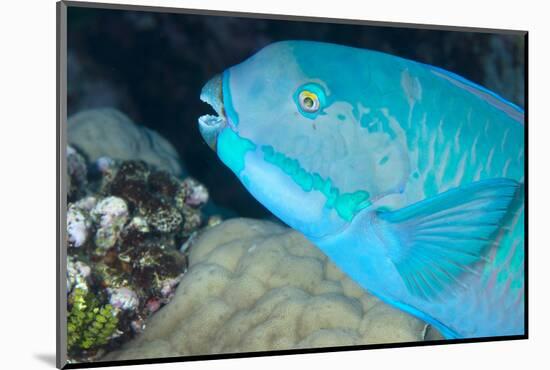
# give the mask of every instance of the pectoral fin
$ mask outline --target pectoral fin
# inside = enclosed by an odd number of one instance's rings
[[[434,298],[441,292],[461,286],[460,276],[467,272],[474,272],[470,266],[485,259],[485,254],[494,239],[502,219],[506,213],[519,185],[516,181],[508,179],[492,179],[477,182],[466,186],[453,189],[396,211],[378,212],[375,225],[378,234],[388,248],[389,255],[409,291],[414,295],[426,298]]]

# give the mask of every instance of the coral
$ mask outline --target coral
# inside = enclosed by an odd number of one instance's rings
[[[126,287],[122,287],[118,288],[110,289],[106,289],[110,296],[109,301],[112,306],[119,309],[124,310],[130,310],[132,311],[137,309],[139,304],[139,299],[137,294],[132,290]]]
[[[96,205],[97,203],[97,198],[94,196],[90,195],[80,199],[72,204],[75,207],[79,209],[89,213]]]
[[[137,212],[147,224],[160,233],[176,233],[183,226],[184,235],[189,236],[191,232],[199,228],[204,223],[200,210],[208,200],[208,192],[204,186],[194,179],[188,178],[180,181],[165,171],[151,171],[144,162],[136,161],[127,161],[122,163],[112,178],[111,182],[103,184],[103,191],[123,198],[133,206],[137,208]]]
[[[149,312],[152,313],[156,312],[161,306],[161,302],[160,299],[156,298],[150,298],[146,303],[146,307]]]
[[[112,181],[105,184],[103,190],[107,193],[121,197],[134,206],[140,207],[151,198],[146,181],[149,174],[149,170],[146,164],[140,161],[126,161],[121,163],[113,177]]]
[[[207,225],[210,227],[216,226],[222,222],[222,218],[218,215],[214,215],[208,218]]]
[[[128,207],[123,199],[113,196],[111,196],[100,200],[91,212],[91,215],[98,225],[98,228],[95,237],[95,245],[99,248],[105,250],[114,246],[123,227],[128,219],[129,215]]]
[[[66,150],[67,170],[67,178],[68,182],[67,186],[68,198],[73,199],[83,194],[83,189],[87,184],[87,168],[85,159],[82,156],[75,148],[71,146],[67,146]]]
[[[205,204],[208,200],[209,196],[208,191],[205,186],[201,184],[196,180],[190,177],[188,177],[182,182],[180,187],[175,195],[175,201],[178,208],[182,209],[186,206],[196,207],[200,207]]]
[[[153,210],[149,210],[146,216],[148,223],[161,233],[168,233],[178,231],[183,221],[183,218],[176,208],[165,205],[160,205]],[[199,226],[200,225],[196,225],[195,228]]]
[[[232,219],[206,230],[189,249],[189,268],[177,288],[173,299],[147,320],[147,330],[119,350],[108,355],[106,359],[128,359],[154,357],[254,351],[423,340],[427,326],[422,321],[390,307],[367,293],[346,277],[316,248],[298,233],[273,223],[246,219]]]
[[[149,226],[147,222],[144,218],[139,216],[136,216],[132,218],[132,219],[129,223],[126,228],[126,231],[135,230],[136,232],[144,234],[150,232],[150,230]]]
[[[203,224],[203,220],[202,214],[195,209],[184,204],[180,209],[184,217],[183,232],[184,230],[185,235],[189,235]]]
[[[152,192],[163,195],[162,196],[171,198],[175,197],[177,192],[179,188],[179,184],[177,180],[172,176],[168,173],[164,171],[153,171],[148,177],[148,183]],[[182,181],[182,185],[188,180],[186,179]]]
[[[83,350],[95,349],[107,343],[110,338],[115,335],[118,322],[116,312],[111,305],[100,306],[100,301],[93,293],[79,288],[76,288],[70,297],[69,306],[67,333],[67,340],[69,352],[73,352]]]
[[[208,193],[205,189],[199,193],[193,206],[186,204],[183,196],[182,209],[177,207],[177,195],[183,192],[190,193],[204,186],[195,180],[180,179],[143,161],[121,161],[106,157],[101,157],[89,165],[84,160],[81,167],[87,169],[85,180],[80,182],[78,196],[70,200],[67,215],[67,290],[69,306],[69,333],[70,337],[69,356],[71,362],[93,361],[102,357],[104,353],[116,348],[144,330],[147,317],[165,305],[171,300],[187,266],[186,252],[180,252],[178,247],[184,244],[204,226],[201,210],[208,200]],[[112,319],[104,317],[108,311],[113,314]]]
[[[177,152],[169,142],[154,131],[135,124],[125,115],[119,111],[111,108],[85,110],[71,116],[68,120],[68,139],[69,143],[82,151],[92,163],[104,156],[119,160],[141,160],[160,169],[167,171],[176,176],[181,176],[183,172]]]
[[[174,278],[165,280],[160,282],[160,290],[161,296],[165,299],[172,298],[175,292],[175,289],[181,280],[184,274],[180,274]]]
[[[73,289],[79,289],[85,291],[89,291],[89,281],[91,273],[91,269],[88,265],[83,262],[77,260],[73,257],[69,256],[67,259],[67,293],[70,293]]]
[[[86,211],[74,205],[69,205],[67,212],[67,233],[68,243],[69,247],[74,247],[78,248],[82,246],[87,240],[89,236],[91,224],[90,218]]]

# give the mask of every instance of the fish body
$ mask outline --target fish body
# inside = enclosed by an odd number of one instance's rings
[[[442,69],[378,52],[332,44],[306,41],[285,41],[269,45],[242,63],[228,69],[208,82],[201,93],[201,99],[211,104],[218,114],[199,117],[199,127],[204,138],[253,196],[284,222],[302,233],[358,284],[384,301],[432,324],[447,338],[466,338],[524,334],[524,134],[523,111],[490,91]]]

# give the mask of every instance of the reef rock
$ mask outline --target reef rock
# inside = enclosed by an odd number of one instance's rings
[[[101,157],[108,157],[120,160],[142,160],[161,169],[169,172],[177,176],[182,176],[183,172],[177,152],[169,142],[157,133],[147,128],[135,124],[125,115],[117,110],[110,108],[102,108],[82,111],[70,117],[68,121],[68,141],[86,155],[89,162],[94,162]]]
[[[105,359],[112,360],[223,353],[397,342],[419,341],[424,339],[427,327],[425,323],[385,304],[367,293],[346,277],[315,247],[297,232],[270,222],[245,219],[232,219],[206,230],[189,249],[189,268],[176,290],[173,300],[148,319],[145,331],[118,351],[110,353]]]

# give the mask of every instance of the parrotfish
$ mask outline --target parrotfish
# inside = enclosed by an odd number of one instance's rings
[[[244,61],[215,76],[203,86],[200,98],[211,105],[217,113],[198,117],[199,129],[205,141],[252,195],[283,222],[301,233],[328,256],[340,269],[363,288],[383,301],[433,325],[446,338],[464,338],[524,335],[524,114],[522,109],[487,89],[443,69],[380,52],[327,43],[304,41],[284,41],[268,45]]]

